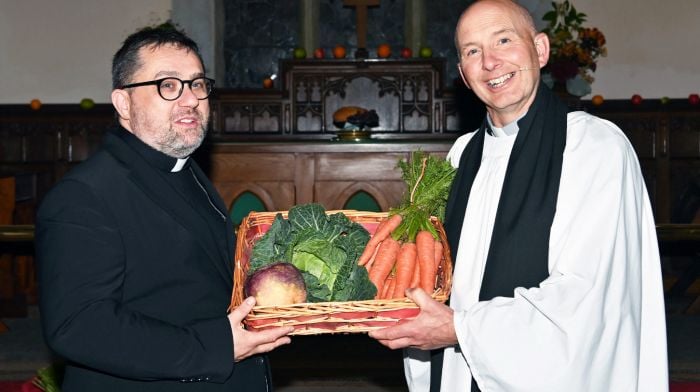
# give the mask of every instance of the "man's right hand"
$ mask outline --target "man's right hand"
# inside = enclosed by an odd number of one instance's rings
[[[236,308],[229,313],[228,318],[232,329],[234,349],[234,361],[237,362],[253,355],[268,352],[280,346],[291,342],[291,338],[287,335],[293,331],[294,327],[278,327],[257,332],[244,329],[242,321],[252,309],[255,304],[255,297],[248,297]]]

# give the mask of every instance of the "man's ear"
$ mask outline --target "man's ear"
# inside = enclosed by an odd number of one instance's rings
[[[126,120],[130,120],[130,97],[128,93],[124,90],[120,89],[116,89],[112,91],[111,96],[112,103],[121,119]]]
[[[538,57],[538,60],[540,68],[545,66],[548,62],[550,51],[550,45],[548,36],[544,33],[540,32],[534,38],[534,42]]]

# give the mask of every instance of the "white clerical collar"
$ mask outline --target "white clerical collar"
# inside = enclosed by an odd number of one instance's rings
[[[185,164],[189,158],[190,157],[185,157],[187,158],[178,158],[175,164],[171,170],[171,172],[177,172],[181,171]]]
[[[516,134],[519,130],[519,127],[517,123],[520,119],[524,117],[526,113],[521,116],[512,122],[507,124],[503,127],[496,127],[491,120],[489,115],[487,113],[487,120],[492,131],[494,136],[497,137],[511,136]]]

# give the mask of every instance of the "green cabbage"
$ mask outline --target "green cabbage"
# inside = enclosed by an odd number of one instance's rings
[[[366,269],[356,264],[368,241],[370,236],[363,226],[350,220],[342,213],[327,215],[321,204],[311,203],[292,207],[288,214],[288,219],[284,219],[280,213],[276,216],[269,230],[254,246],[251,252],[249,274],[268,264],[282,261],[291,263],[299,269],[304,276],[309,302],[365,300],[375,298],[377,289],[370,280]]]

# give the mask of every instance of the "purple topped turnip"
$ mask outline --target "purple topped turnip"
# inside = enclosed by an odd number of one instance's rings
[[[307,294],[305,283],[301,272],[293,265],[289,263],[282,262],[270,264],[257,270],[247,278],[244,289],[246,296],[254,296],[256,299],[256,305],[262,306],[277,305],[285,305],[306,302]]]

